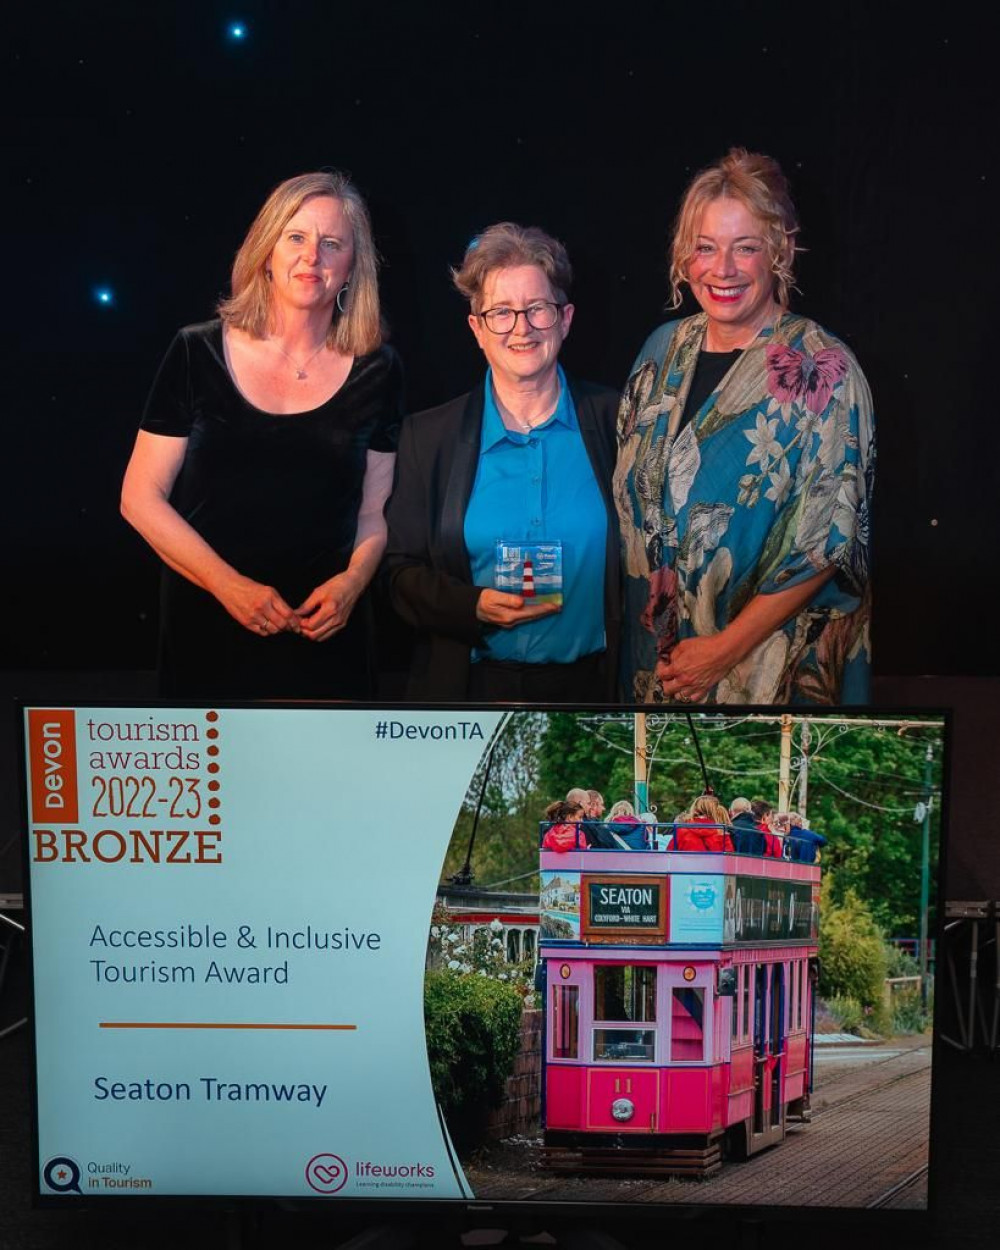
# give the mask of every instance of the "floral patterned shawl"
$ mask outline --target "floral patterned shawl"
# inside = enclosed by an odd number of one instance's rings
[[[875,458],[872,404],[866,380],[849,350],[815,323],[787,313],[744,351],[717,389],[678,434],[678,428],[705,333],[705,314],[659,327],[640,350],[621,401],[614,492],[620,517],[626,587],[624,685],[627,700],[667,702],[655,677],[655,664],[679,640],[721,631],[753,597],[791,587],[833,564],[838,571],[805,608],[745,657],[708,694],[709,703],[867,703],[869,668],[869,513]]]

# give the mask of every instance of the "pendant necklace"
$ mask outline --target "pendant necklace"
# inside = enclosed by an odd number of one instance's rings
[[[307,380],[308,376],[306,368],[312,361],[327,345],[325,340],[300,366],[295,361],[275,340],[271,340],[277,348],[286,358],[292,365],[295,370],[295,376],[297,380]]]

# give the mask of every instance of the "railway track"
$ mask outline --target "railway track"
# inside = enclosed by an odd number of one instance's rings
[[[526,1141],[490,1152],[466,1170],[480,1200],[605,1202],[737,1206],[768,1205],[919,1209],[926,1205],[927,1165],[930,1089],[930,1044],[919,1042],[883,1055],[851,1054],[846,1050],[826,1056],[818,1064],[811,1123],[791,1124],[784,1143],[743,1163],[726,1163],[718,1174],[703,1180],[551,1176],[540,1169],[540,1145]]]
[[[876,1209],[891,1208],[899,1206],[908,1207],[915,1205],[919,1207],[926,1206],[927,1165],[925,1164],[868,1204],[868,1209]],[[916,1202],[910,1202],[911,1198],[916,1198]]]

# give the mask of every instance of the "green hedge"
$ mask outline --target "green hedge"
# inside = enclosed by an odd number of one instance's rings
[[[819,991],[825,999],[853,1000],[859,1005],[870,1026],[881,1032],[889,1027],[884,1002],[884,986],[888,965],[888,953],[883,935],[866,904],[850,888],[839,905],[834,904],[828,882],[824,882],[821,916],[819,946],[821,965]]]
[[[458,974],[449,970],[434,970],[426,972],[424,997],[426,1040],[433,1088],[445,1114],[477,1114],[485,1105],[497,1107],[503,1102],[506,1079],[512,1072],[521,1041],[522,995],[511,986],[484,976]]]

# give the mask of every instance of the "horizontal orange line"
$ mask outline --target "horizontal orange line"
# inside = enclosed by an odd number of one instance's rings
[[[230,1029],[253,1030],[356,1030],[358,1026],[354,1024],[302,1024],[254,1023],[199,1022],[99,1022],[99,1028],[146,1029]]]

